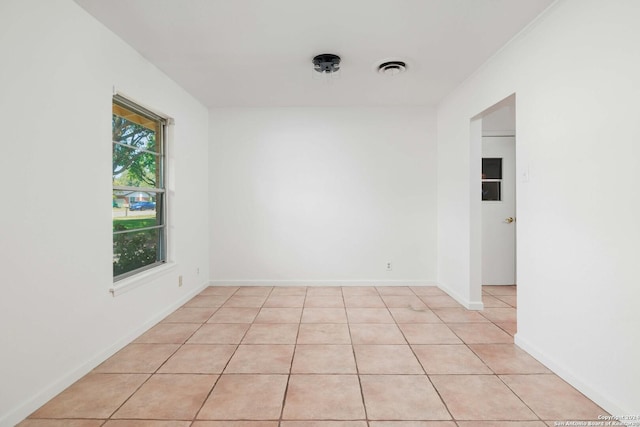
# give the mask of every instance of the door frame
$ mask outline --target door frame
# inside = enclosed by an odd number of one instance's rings
[[[485,109],[470,119],[469,136],[469,178],[470,182],[469,201],[469,248],[470,252],[469,263],[469,309],[481,311],[484,307],[482,300],[482,202],[479,192],[481,185],[482,161],[482,121],[485,116],[499,108],[502,103],[513,97],[513,102],[515,106],[517,99],[515,92]],[[514,142],[516,151],[515,172],[516,180],[515,184],[516,198],[515,217],[518,217],[517,193],[518,189],[518,145],[516,133]],[[517,282],[518,248],[517,229],[516,227],[515,257],[516,269],[515,273]]]

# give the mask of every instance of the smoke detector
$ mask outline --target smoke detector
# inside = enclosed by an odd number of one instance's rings
[[[393,76],[405,72],[407,68],[406,63],[402,61],[389,61],[381,64],[377,68],[379,73],[384,75]]]
[[[341,59],[338,55],[332,54],[321,54],[313,57],[314,70],[320,73],[330,74],[336,72],[340,69],[340,63]]]

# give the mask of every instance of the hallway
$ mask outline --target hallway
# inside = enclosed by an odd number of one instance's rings
[[[596,420],[607,413],[512,343],[516,327],[516,286],[487,286],[483,287],[484,312],[468,311],[436,287],[209,287],[30,416],[19,426],[194,427],[494,427],[552,427],[555,421]]]

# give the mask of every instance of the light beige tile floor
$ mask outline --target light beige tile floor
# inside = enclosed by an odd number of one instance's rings
[[[605,412],[513,343],[513,336],[517,329],[515,286],[484,286],[485,311],[469,312],[436,287],[210,287],[32,414],[20,427],[351,427],[542,427],[566,420],[595,420]]]

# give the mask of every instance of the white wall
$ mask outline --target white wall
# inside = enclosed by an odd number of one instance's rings
[[[304,283],[311,284],[434,283],[436,276],[436,150],[434,110],[423,108],[354,108],[341,108],[213,109],[210,117],[211,276],[215,283]],[[386,262],[392,262],[393,271],[386,271]]]
[[[515,109],[515,95],[507,98],[496,104],[483,113],[481,118],[482,124],[482,136],[511,136],[515,135],[516,112]]]
[[[2,294],[0,301],[0,426],[15,424],[149,326],[198,289],[208,280],[208,184],[207,179],[208,113],[205,108],[70,0],[0,1],[0,70],[2,131],[0,169],[3,186],[0,213],[0,259],[2,275]],[[175,118],[170,162],[171,238],[175,268],[140,287],[114,298],[108,291],[112,283],[111,188],[111,99],[113,86],[136,100]],[[184,287],[177,287],[177,275],[184,275]]]
[[[530,172],[529,182],[518,181],[518,332],[516,341],[613,414],[640,414],[640,363],[638,256],[640,200],[637,193],[640,180],[640,125],[638,105],[640,99],[640,56],[638,52],[640,4],[637,0],[568,0],[557,3],[545,17],[505,48],[445,100],[438,109],[439,252],[438,281],[468,299],[472,291],[469,265],[479,254],[470,246],[472,199],[478,192],[471,179],[470,119],[515,91],[517,102],[517,173]]]

